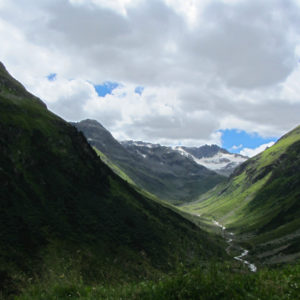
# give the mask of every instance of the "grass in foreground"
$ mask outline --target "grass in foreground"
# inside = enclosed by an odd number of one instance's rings
[[[289,299],[299,299],[300,291],[300,264],[287,266],[275,269],[263,269],[256,273],[251,273],[243,267],[235,263],[217,263],[215,264],[203,265],[196,268],[191,271],[187,271],[182,268],[172,275],[165,276],[156,280],[110,286],[98,285],[86,285],[81,278],[75,279],[67,276],[54,278],[47,282],[38,281],[29,285],[23,290],[23,294],[14,298],[17,300],[29,300],[80,299],[178,299]]]

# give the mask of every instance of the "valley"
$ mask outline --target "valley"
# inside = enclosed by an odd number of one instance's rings
[[[251,254],[257,262],[265,264],[276,264],[290,261],[299,256],[299,197],[300,193],[299,186],[300,181],[299,164],[300,126],[285,135],[273,146],[256,156],[250,159],[235,170],[233,174],[226,183],[221,184],[204,195],[200,196],[199,200],[181,207],[194,214],[198,214],[209,219],[216,218],[238,237],[240,243],[249,246]]]
[[[234,234],[235,233],[226,231],[226,227],[219,223],[218,221],[214,220],[213,219],[213,223],[218,227],[221,229],[221,235],[225,238],[228,245],[226,248],[226,252],[230,255],[231,251],[231,248],[235,246],[232,245],[234,241]],[[241,248],[238,250],[243,252],[239,255],[232,257],[235,259],[241,262],[249,267],[250,271],[255,272],[257,271],[257,267],[256,266],[245,259],[243,258],[246,257],[248,255],[249,251],[249,250],[242,248]]]
[[[118,142],[99,122],[90,119],[70,124],[50,111],[40,99],[30,93],[6,71],[4,65],[0,65],[0,299],[36,300],[43,299],[256,299],[298,299],[300,286],[300,231],[300,126],[283,136],[276,144],[250,159],[229,152],[215,145],[198,147],[183,147],[175,148],[137,141]]]

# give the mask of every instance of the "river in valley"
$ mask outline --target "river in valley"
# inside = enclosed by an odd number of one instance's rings
[[[214,220],[213,219],[213,223],[222,230],[223,236],[228,244],[228,246],[226,249],[227,253],[228,253],[230,248],[232,245],[234,233],[226,231],[226,227],[219,223],[218,221]],[[249,251],[249,250],[242,248],[241,249],[242,253],[238,256],[235,256],[234,259],[239,261],[246,265],[247,265],[250,270],[250,271],[255,272],[257,271],[257,266],[256,268],[255,264],[251,263],[243,258],[248,255]],[[226,237],[229,236],[229,238]]]

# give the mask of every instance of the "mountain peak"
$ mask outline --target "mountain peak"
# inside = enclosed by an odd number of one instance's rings
[[[198,147],[180,147],[183,149],[193,155],[197,158],[200,159],[204,157],[212,157],[218,153],[220,152],[226,154],[230,154],[227,150],[222,148],[215,144],[209,145],[205,144],[205,145]]]
[[[79,130],[83,132],[89,132],[89,141],[93,140],[97,140],[98,136],[101,135],[101,139],[106,141],[107,142],[111,143],[112,142],[117,142],[113,137],[111,133],[100,123],[96,120],[92,119],[86,119],[79,122],[71,122],[71,124],[77,128]]]
[[[23,85],[11,76],[5,67],[3,63],[0,62],[0,94],[5,98],[9,97],[8,98],[13,101],[15,105],[21,105],[25,103],[36,103],[34,104],[44,107],[42,108],[47,108],[46,104],[37,97],[28,92]]]
[[[154,144],[141,141],[127,140],[125,141],[120,141],[120,145],[121,144],[126,147],[127,146],[146,147],[148,148],[165,147],[158,144]]]
[[[106,130],[107,130],[101,123],[94,119],[87,119],[83,120],[77,123],[79,124],[92,127],[100,127]]]
[[[214,145],[205,145],[198,147],[175,147],[174,150],[176,150],[184,156],[192,158],[196,163],[205,166],[205,167],[218,173],[225,176],[229,176],[237,166],[248,159],[248,158],[241,155],[228,152],[227,150],[222,148],[217,145],[213,144]]]
[[[161,198],[174,203],[181,203],[186,201],[190,201],[200,194],[224,180],[223,177],[213,172],[198,164],[193,160],[187,157],[183,157],[181,154],[170,147],[138,141],[127,141],[119,142],[113,138],[109,132],[100,128],[94,121],[86,120],[74,125],[82,131],[92,146],[96,148],[103,154],[116,166],[122,171],[138,186]]]

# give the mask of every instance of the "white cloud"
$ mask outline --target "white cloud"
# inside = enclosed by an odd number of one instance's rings
[[[183,16],[190,27],[193,28],[197,23],[201,17],[203,10],[209,1],[210,0],[201,0],[203,1],[195,0],[187,0],[183,1],[179,0],[166,0],[166,3],[178,14]]]
[[[242,148],[244,146],[241,144],[237,145],[235,145],[231,147],[231,150],[237,150]]]
[[[273,143],[275,142],[271,142],[266,144],[261,145],[258,147],[253,149],[249,148],[245,148],[240,151],[240,154],[244,156],[252,157],[263,151],[269,147],[270,147],[275,144]]]
[[[120,138],[131,138],[152,141],[162,141],[172,144],[184,141],[190,145],[202,143],[221,142],[217,133],[219,129],[237,128],[250,132],[258,132],[262,137],[279,136],[299,124],[300,100],[299,80],[300,76],[299,60],[300,50],[299,33],[300,13],[298,4],[291,0],[265,0],[182,1],[174,0],[115,0],[44,0],[38,1],[28,0],[25,5],[23,0],[0,1],[0,38],[3,42],[0,48],[0,57],[10,72],[30,90],[43,99],[54,112],[69,120],[78,120],[89,117],[95,118]],[[91,83],[98,84],[108,80],[121,83],[120,87],[104,98],[98,98]],[[51,73],[58,73],[56,82],[47,81],[46,76]],[[136,86],[144,86],[145,90],[141,96],[133,92]]]
[[[139,1],[139,0],[90,0],[69,0],[70,3],[74,5],[83,6],[89,5],[91,6],[95,5],[104,8],[108,8],[114,11],[116,11],[122,15],[125,16],[127,15],[127,7],[137,5]]]

